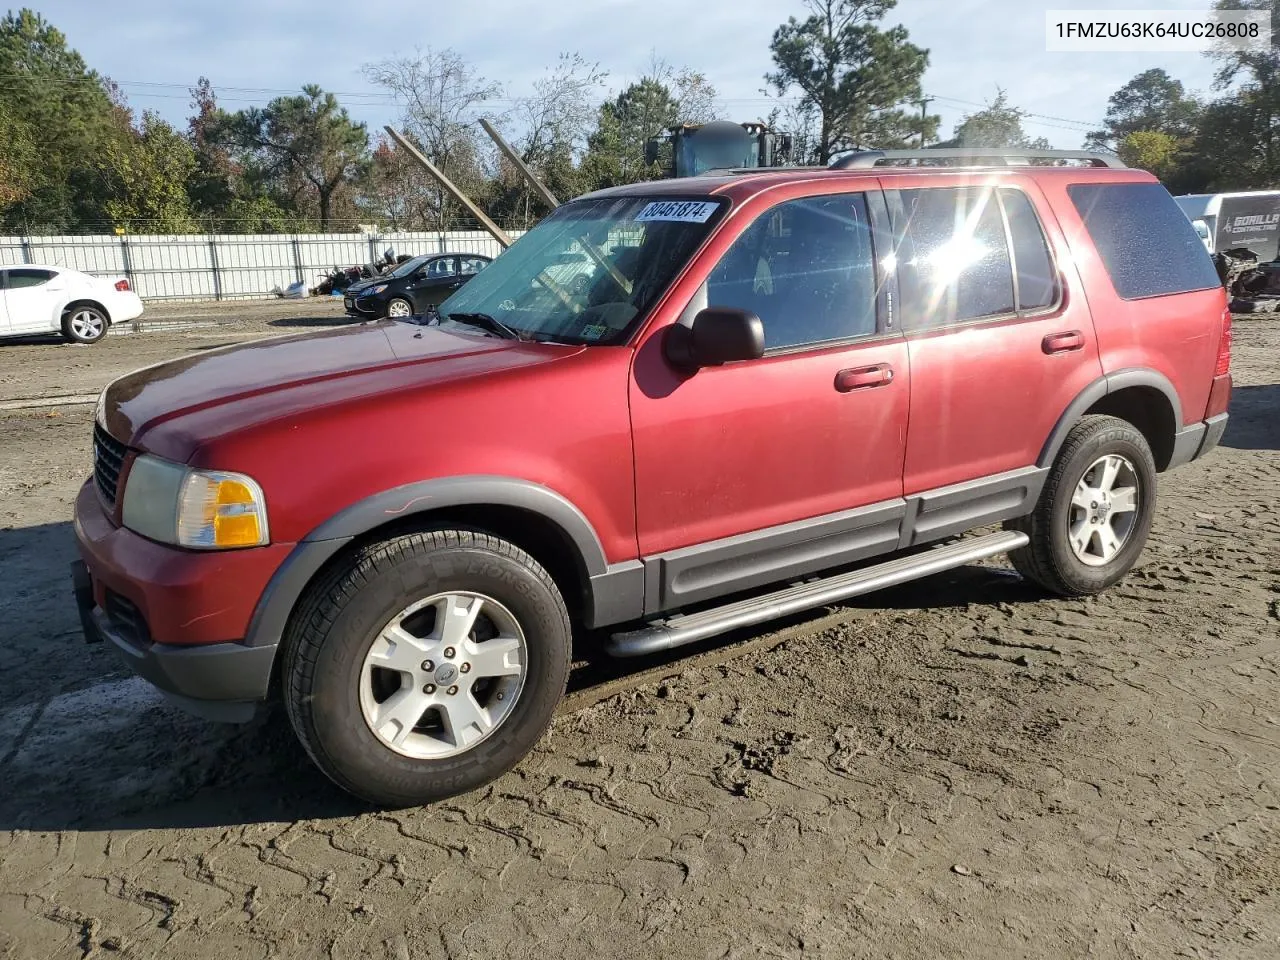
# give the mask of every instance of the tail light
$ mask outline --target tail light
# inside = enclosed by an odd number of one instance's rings
[[[1232,320],[1229,308],[1224,310],[1222,317],[1222,324],[1215,369],[1215,376],[1226,376],[1230,371],[1230,367],[1232,340]]]
[[[121,279],[114,284],[115,289],[120,292],[126,292],[130,291],[130,282],[126,279]]]
[[[1230,368],[1232,337],[1232,320],[1229,308],[1223,311],[1221,330],[1214,375],[1205,414],[1206,418],[1216,417],[1227,412],[1230,402],[1232,390],[1232,379],[1230,375]]]

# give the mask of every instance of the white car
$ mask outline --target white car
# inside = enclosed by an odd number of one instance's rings
[[[93,343],[103,338],[111,324],[129,321],[141,315],[144,309],[142,302],[124,277],[100,278],[67,268],[34,264],[0,265],[0,337],[32,335],[59,332],[68,340],[78,343]]]

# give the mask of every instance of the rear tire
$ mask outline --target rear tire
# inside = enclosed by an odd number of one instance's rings
[[[525,551],[491,535],[469,530],[430,530],[366,546],[352,555],[310,591],[291,623],[286,640],[281,680],[290,723],[313,761],[341,788],[384,808],[414,806],[473,790],[504,774],[525,756],[547,729],[568,680],[572,633],[564,601],[550,575]]]
[[[98,308],[86,305],[76,305],[67,310],[62,319],[62,333],[67,340],[74,343],[89,344],[96,343],[105,337],[109,324],[106,314]]]
[[[1052,467],[1034,513],[1005,523],[1005,528],[1027,533],[1030,544],[1008,554],[1017,572],[1058,596],[1080,596],[1100,593],[1120,580],[1133,568],[1145,545],[1154,513],[1156,493],[1156,468],[1145,437],[1128,422],[1111,416],[1088,415],[1070,431]]]

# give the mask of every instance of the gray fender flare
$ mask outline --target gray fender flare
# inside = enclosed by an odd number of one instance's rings
[[[1037,467],[1047,468],[1052,465],[1069,432],[1089,408],[1108,395],[1132,387],[1150,387],[1160,392],[1170,404],[1176,431],[1183,430],[1181,403],[1176,390],[1168,378],[1156,371],[1145,368],[1128,368],[1104,376],[1090,383],[1068,406],[1056,423],[1037,460]]]
[[[544,486],[525,480],[500,476],[479,475],[444,478],[412,483],[387,490],[350,505],[305,536],[272,577],[259,600],[245,637],[245,645],[256,647],[279,644],[289,617],[304,590],[324,564],[357,537],[395,520],[447,507],[492,505],[518,508],[538,514],[559,526],[576,549],[590,584],[603,583],[611,572],[598,536],[583,513],[563,496]]]

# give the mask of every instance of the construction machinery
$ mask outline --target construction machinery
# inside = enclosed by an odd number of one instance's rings
[[[646,142],[645,165],[662,164],[667,177],[686,177],[697,176],[713,170],[762,168],[788,165],[791,158],[793,140],[792,135],[773,131],[765,124],[757,122],[735,123],[728,121],[714,121],[704,124],[685,124],[671,127]]]

